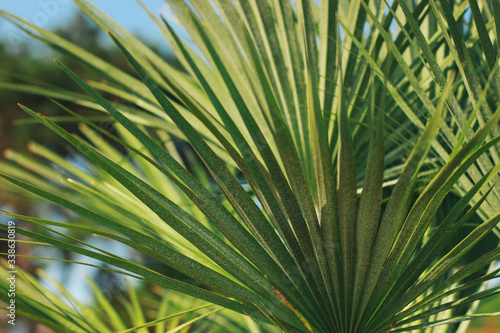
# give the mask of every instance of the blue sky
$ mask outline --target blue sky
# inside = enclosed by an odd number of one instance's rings
[[[71,0],[0,0],[0,9],[10,12],[37,25],[46,29],[50,29],[68,24],[77,12],[77,8]],[[142,38],[154,43],[163,43],[161,35],[153,22],[149,19],[147,15],[134,0],[91,0],[91,2],[102,10],[121,25]],[[0,18],[0,39],[13,38],[14,34],[23,36],[13,25]],[[164,0],[143,0],[143,3],[147,6],[155,13],[159,14],[167,12],[167,7]]]

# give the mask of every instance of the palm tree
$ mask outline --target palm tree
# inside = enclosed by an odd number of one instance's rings
[[[487,268],[500,257],[497,225],[500,220],[500,187],[496,185],[500,169],[498,44],[500,27],[500,3],[413,1],[378,1],[244,0],[169,0],[169,6],[189,38],[182,38],[170,19],[158,18],[145,7],[185,70],[180,70],[170,65],[86,0],[74,0],[82,12],[108,33],[136,73],[131,75],[67,41],[6,12],[0,14],[37,39],[95,69],[106,82],[87,82],[57,60],[58,66],[86,93],[32,86],[32,92],[104,112],[113,118],[113,134],[57,101],[53,102],[83,123],[80,128],[86,139],[68,132],[56,122],[20,104],[21,108],[77,149],[85,159],[85,168],[78,167],[43,147],[32,143],[30,151],[64,171],[64,178],[54,174],[46,163],[8,150],[0,176],[19,187],[78,214],[85,222],[71,224],[6,213],[45,228],[48,232],[19,229],[19,234],[111,264],[120,272],[248,316],[266,330],[276,328],[289,332],[392,332],[463,331],[467,325],[455,325],[486,314],[473,314],[477,300],[499,293],[500,287],[487,288],[485,283],[498,276],[498,271]],[[74,236],[61,234],[55,227],[101,236],[124,244],[180,272],[181,279],[87,244]],[[179,152],[174,141],[189,142],[190,150]],[[74,331],[96,330],[80,323]],[[470,228],[475,215],[482,219]]]

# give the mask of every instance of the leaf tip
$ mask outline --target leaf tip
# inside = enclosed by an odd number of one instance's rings
[[[12,154],[12,150],[10,149],[6,149],[3,151],[3,155],[5,158],[9,158]]]
[[[28,151],[33,152],[36,144],[35,143],[35,142],[31,140],[27,143],[27,147]]]

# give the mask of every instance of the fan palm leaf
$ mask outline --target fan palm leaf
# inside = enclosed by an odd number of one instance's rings
[[[19,234],[97,259],[152,282],[250,316],[260,323],[271,322],[288,332],[377,332],[418,330],[470,320],[478,316],[462,312],[478,300],[497,293],[499,288],[480,289],[498,273],[481,271],[500,257],[497,240],[493,249],[483,249],[470,261],[463,258],[491,233],[496,231],[499,220],[499,133],[498,76],[493,25],[498,29],[498,5],[479,7],[478,3],[422,2],[309,1],[217,0],[169,0],[169,6],[191,39],[187,41],[169,21],[152,16],[186,71],[175,69],[86,0],[74,0],[81,10],[111,37],[137,75],[130,75],[59,37],[10,14],[0,12],[29,35],[89,65],[112,83],[87,82],[59,61],[58,65],[86,94],[68,93],[8,84],[7,89],[22,89],[98,109],[113,117],[120,135],[113,135],[63,105],[55,103],[85,124],[80,128],[88,140],[72,135],[56,122],[20,104],[21,108],[82,153],[90,170],[80,169],[34,143],[30,149],[67,172],[70,180],[54,177],[44,165],[10,150],[6,156],[27,171],[19,174],[10,162],[2,164],[1,178],[89,219],[88,225],[62,224],[36,218],[23,217],[30,222],[99,234],[130,246],[193,279],[179,280],[114,254],[78,245],[77,239],[62,240],[50,234],[20,229]],[[202,163],[206,169],[192,174],[169,142],[169,134],[186,141],[197,155],[190,164]],[[484,220],[456,242],[457,232],[477,213]],[[453,192],[462,197],[442,219],[436,214]],[[124,99],[135,106],[114,103],[102,96],[99,91]],[[104,135],[128,150],[125,156],[99,136]],[[476,71],[473,62],[484,57],[487,63]],[[464,19],[470,6],[472,20]],[[486,22],[481,11],[490,14]]]

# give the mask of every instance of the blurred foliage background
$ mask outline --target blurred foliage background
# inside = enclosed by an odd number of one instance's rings
[[[6,37],[0,40],[0,99],[2,103],[0,107],[0,161],[9,149],[19,152],[27,152],[30,142],[34,141],[58,153],[65,158],[72,158],[74,152],[68,144],[60,140],[52,131],[29,118],[18,106],[19,102],[32,107],[41,113],[59,120],[71,132],[78,132],[78,123],[41,94],[37,95],[23,91],[23,84],[35,84],[49,88],[52,85],[61,87],[74,85],[73,81],[52,62],[55,57],[71,66],[80,76],[97,81],[101,80],[94,72],[63,55],[54,53],[48,48],[33,41],[23,40],[15,45]],[[128,63],[117,49],[103,42],[107,37],[89,20],[82,15],[77,14],[67,19],[68,23],[55,29],[56,33],[125,71],[132,72]],[[61,282],[72,292],[80,290],[76,296],[90,298],[92,294],[80,270],[70,263],[44,261],[18,257],[17,265],[33,275],[40,266],[49,275]],[[51,210],[50,214],[56,216],[56,220],[62,221],[74,218],[65,211],[38,201],[1,181],[0,186],[0,208],[25,215],[34,215],[41,210]],[[89,274],[120,314],[126,313],[123,302],[126,292],[126,285],[121,277],[104,270],[92,270]],[[33,248],[28,243],[18,243],[18,253],[63,259],[72,259],[71,254],[55,247],[45,248],[41,251]],[[147,304],[158,303],[159,294],[163,291],[156,286],[139,286],[142,302]],[[48,332],[45,327],[35,322],[24,320],[15,328],[15,332]],[[102,118],[101,113],[67,102],[75,112]],[[178,65],[172,55],[167,52],[162,52],[154,44],[149,47],[173,64]],[[1,316],[0,332],[9,332],[10,327]],[[109,123],[104,119],[98,122],[101,127],[111,130]],[[1,241],[0,252],[7,252],[6,242]],[[0,223],[6,222],[10,219],[0,215]],[[0,238],[6,238],[6,232],[1,230]],[[144,308],[146,314],[153,309]],[[118,102],[114,96],[111,101]],[[13,83],[17,88],[11,89]],[[24,227],[23,221],[18,221]],[[78,259],[82,261],[87,261],[83,258]]]

